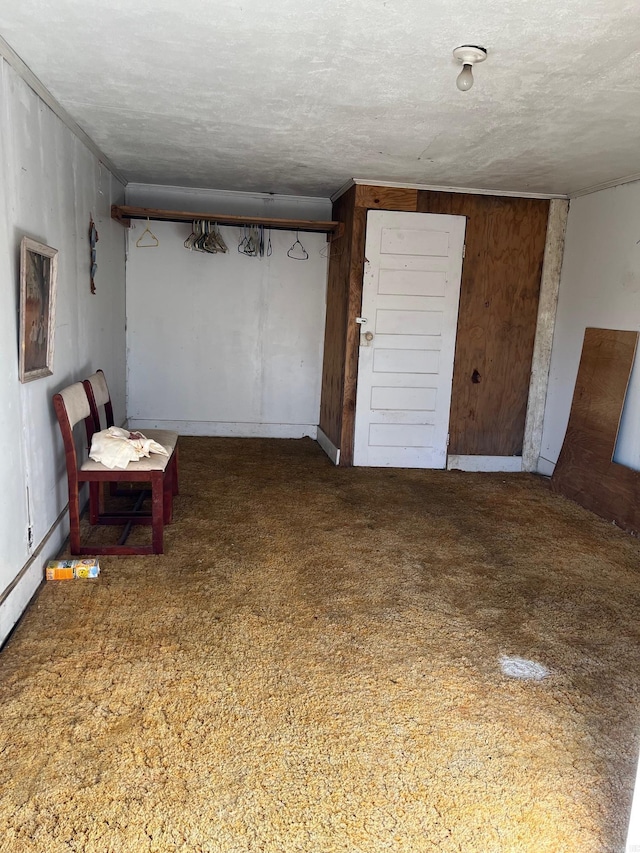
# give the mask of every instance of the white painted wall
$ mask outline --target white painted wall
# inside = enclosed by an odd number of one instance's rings
[[[585,327],[589,326],[625,330],[640,330],[640,183],[631,183],[571,200],[568,220],[544,421],[539,472],[550,475],[559,456],[566,429],[581,352]],[[626,402],[615,459],[623,464],[640,470],[640,368],[636,362]]]
[[[324,330],[327,260],[319,253],[328,249],[325,234],[299,233],[310,258],[306,261],[294,261],[286,255],[296,237],[294,232],[271,231],[273,253],[271,257],[255,258],[238,254],[239,227],[220,228],[229,249],[228,254],[206,255],[185,249],[183,244],[191,229],[190,223],[151,222],[149,226],[161,243],[157,248],[136,248],[136,243],[147,223],[134,221],[129,233],[127,273],[128,418],[132,428],[167,427],[185,434],[291,437],[316,436],[319,410]],[[136,186],[127,188],[128,203],[174,209],[308,219],[331,219],[331,205],[328,199],[310,199],[253,194]]]
[[[110,220],[110,203],[121,200],[123,188],[84,145],[40,99],[5,60],[0,60],[0,396],[0,483],[0,643],[4,640],[42,579],[44,562],[56,553],[68,531],[66,516],[60,519],[68,499],[62,445],[50,398],[57,390],[102,366],[107,372],[115,398],[116,414],[124,417],[125,351],[124,235],[122,227]],[[18,378],[19,244],[24,234],[59,249],[54,375],[22,385]],[[97,295],[90,295],[88,230],[90,212],[99,231]]]

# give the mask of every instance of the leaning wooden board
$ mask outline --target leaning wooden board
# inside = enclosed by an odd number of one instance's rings
[[[640,531],[640,473],[612,461],[629,380],[634,361],[638,338],[638,332],[586,328],[583,347],[565,439],[551,482],[554,490],[570,498],[604,518],[633,533]]]

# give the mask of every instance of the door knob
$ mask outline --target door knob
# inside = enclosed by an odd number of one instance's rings
[[[367,331],[364,336],[367,341],[372,341],[374,337],[373,333],[371,331]]]

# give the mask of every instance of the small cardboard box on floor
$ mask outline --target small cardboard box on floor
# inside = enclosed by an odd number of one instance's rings
[[[100,570],[97,558],[84,558],[86,559],[66,560],[53,560],[48,562],[46,569],[46,580],[66,580],[80,578],[98,578]]]

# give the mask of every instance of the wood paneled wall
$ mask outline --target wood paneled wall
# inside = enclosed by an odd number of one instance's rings
[[[330,257],[320,427],[340,451],[340,465],[352,465],[353,456],[359,329],[355,321],[361,309],[367,210],[377,209],[456,214],[467,216],[466,253],[463,268],[452,394],[449,453],[464,455],[508,455],[521,454],[549,205],[547,200],[509,198],[358,185],[349,189],[335,204],[332,217],[345,223],[344,235],[332,244]]]
[[[463,265],[452,391],[449,452],[453,454],[505,456],[521,454],[523,441],[549,205],[547,200],[513,198],[420,191],[417,211],[467,216],[466,253]]]
[[[319,426],[334,445],[339,449],[342,441],[342,415],[344,392],[347,316],[353,222],[355,206],[355,187],[352,187],[334,203],[332,215],[335,220],[344,223],[342,235],[331,242],[330,249],[326,304],[326,318]]]

